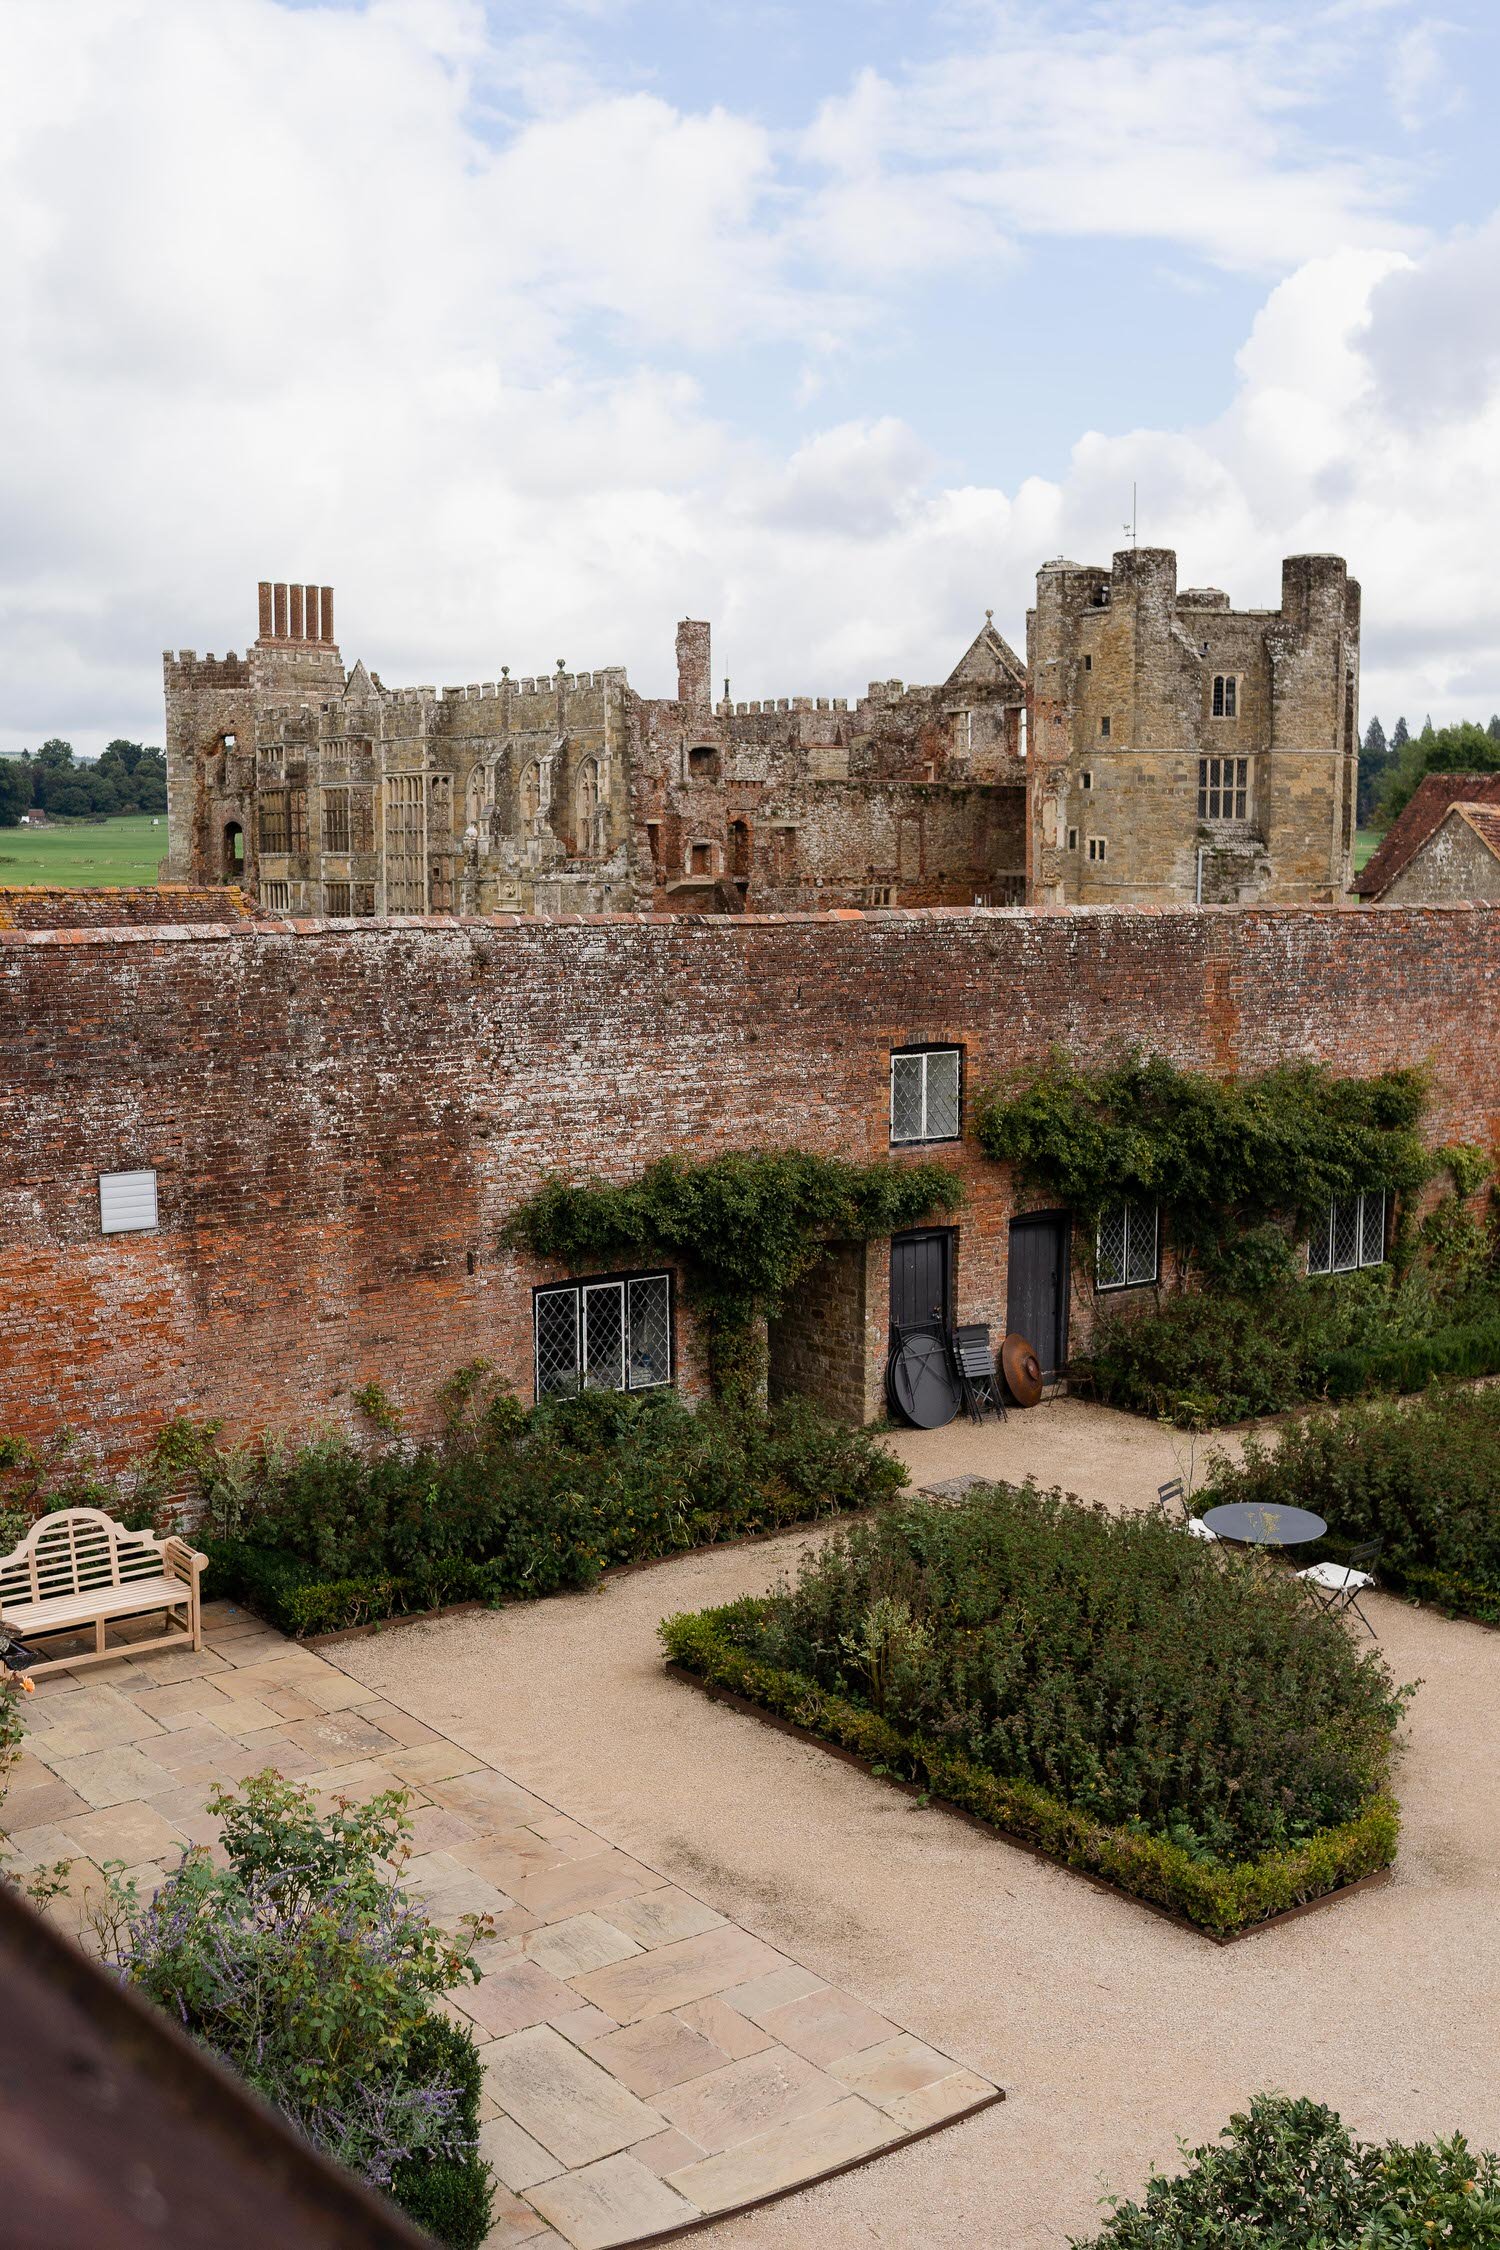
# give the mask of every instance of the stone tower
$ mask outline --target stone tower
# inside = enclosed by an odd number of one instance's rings
[[[1312,902],[1339,898],[1349,886],[1356,771],[1360,596],[1341,558],[1296,556],[1283,563],[1281,605],[1276,611],[1236,611],[1218,588],[1177,590],[1175,553],[1143,547],[1116,553],[1110,570],[1058,560],[1039,570],[1036,607],[1028,619],[1031,896],[1036,905],[1092,904]]]

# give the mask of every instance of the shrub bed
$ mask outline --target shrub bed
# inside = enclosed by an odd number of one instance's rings
[[[1340,1557],[1350,1546],[1378,1537],[1384,1543],[1377,1572],[1384,1583],[1485,1622],[1500,1624],[1500,1389],[1453,1390],[1420,1400],[1350,1407],[1336,1415],[1317,1415],[1279,1431],[1271,1442],[1250,1438],[1238,1463],[1216,1457],[1195,1502],[1198,1507],[1234,1502],[1306,1506],[1325,1518],[1331,1528],[1325,1551]]]
[[[1472,1288],[1456,1298],[1432,1288],[1420,1274],[1400,1284],[1381,1272],[1249,1292],[1187,1291],[1166,1299],[1154,1312],[1105,1318],[1074,1370],[1104,1402],[1198,1428],[1274,1413],[1323,1397],[1341,1400],[1369,1394],[1414,1392],[1443,1377],[1478,1377],[1500,1372],[1500,1306],[1489,1288]]]
[[[1115,2201],[1109,2224],[1086,2242],[1072,2237],[1070,2250],[1315,2250],[1422,2250],[1439,2243],[1456,2250],[1489,2250],[1500,2238],[1500,2162],[1493,2154],[1472,2152],[1461,2135],[1431,2143],[1363,2144],[1350,2135],[1335,2112],[1308,2100],[1262,2093],[1209,2145],[1183,2151],[1187,2168],[1176,2177],[1154,2175],[1140,2203]]]
[[[1046,1851],[1223,1936],[1380,1869],[1394,1857],[1399,1821],[1387,1785],[1393,1733],[1404,1701],[1376,1651],[1361,1650],[1285,1576],[1222,1560],[1158,1519],[1118,1519],[1057,1494],[996,1485],[970,1494],[958,1508],[906,1507],[849,1531],[806,1560],[796,1586],[663,1624],[663,1642],[674,1661]]]
[[[318,2148],[388,2195],[450,2250],[477,2250],[489,2234],[491,2177],[477,2150],[483,2067],[468,2030],[434,2010],[438,1995],[478,1976],[464,1945],[449,1940],[382,1869],[402,1865],[409,1851],[405,1798],[399,1791],[319,1815],[308,1792],[269,1772],[248,1779],[239,1793],[216,1792],[209,1808],[222,1815],[223,1868],[202,1848],[190,1849],[144,1908],[116,1878],[116,1926],[106,1952],[118,1971],[282,2111]]]
[[[865,1431],[843,1428],[800,1401],[763,1413],[739,1405],[688,1410],[671,1391],[630,1398],[604,1392],[525,1409],[503,1393],[482,1401],[461,1386],[446,1436],[438,1445],[413,1446],[392,1432],[373,1453],[333,1438],[292,1450],[269,1446],[234,1464],[232,1479],[199,1470],[208,1491],[213,1592],[234,1594],[290,1634],[324,1632],[463,1600],[497,1603],[591,1584],[605,1567],[761,1532],[893,1497],[904,1485],[904,1469]],[[233,1503],[215,1508],[211,1495],[232,1483]]]

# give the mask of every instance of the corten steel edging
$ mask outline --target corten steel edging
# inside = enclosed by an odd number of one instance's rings
[[[1007,2100],[1005,2090],[997,2085],[990,2094],[977,2098],[969,2107],[925,2127],[907,2132],[864,2153],[751,2200],[650,2234],[625,2238],[611,2250],[649,2250],[649,2246],[682,2239],[781,2202],[825,2182],[852,2173],[970,2119]]]
[[[958,1820],[1070,1878],[1082,1879],[1102,1892],[1152,1914],[1196,1938],[1225,1947],[1320,1910],[1359,1893],[1386,1886],[1394,1879],[1391,1865],[1226,1934],[1210,1931],[1183,1914],[1134,1892],[1091,1869],[1074,1866],[1030,1841],[949,1801],[917,1783],[887,1772],[875,1775],[873,1761],[762,1706],[719,1683],[708,1680],[673,1660],[664,1666],[668,1676],[769,1727],[848,1764],[911,1797],[926,1799],[925,1807]]]

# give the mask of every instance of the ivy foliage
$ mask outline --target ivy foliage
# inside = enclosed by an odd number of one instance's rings
[[[1290,1221],[1310,1222],[1335,1197],[1382,1189],[1394,1197],[1409,1196],[1430,1177],[1435,1164],[1418,1131],[1428,1095],[1421,1073],[1404,1069],[1369,1078],[1340,1077],[1318,1064],[1283,1065],[1256,1075],[1226,1079],[1180,1070],[1164,1057],[1135,1054],[1111,1068],[1089,1070],[1057,1051],[1028,1082],[1001,1084],[980,1099],[978,1142],[989,1156],[1013,1163],[1023,1186],[1054,1197],[1089,1224],[1120,1199],[1169,1204],[1174,1242],[1185,1261],[1242,1256],[1247,1237],[1266,1245],[1265,1229]]]
[[[728,1153],[702,1163],[664,1157],[628,1184],[581,1183],[555,1175],[511,1217],[505,1239],[575,1271],[606,1268],[661,1253],[684,1260],[690,1291],[707,1316],[711,1373],[720,1392],[741,1387],[753,1371],[752,1331],[759,1320],[776,1317],[831,1244],[887,1235],[956,1210],[964,1192],[956,1172],[938,1164],[867,1163],[795,1151]]]

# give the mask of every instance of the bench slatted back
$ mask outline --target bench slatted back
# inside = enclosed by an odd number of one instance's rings
[[[42,1517],[12,1555],[0,1562],[0,1615],[8,1605],[95,1591],[163,1574],[162,1544],[149,1532],[130,1532],[97,1509],[73,1509]]]

